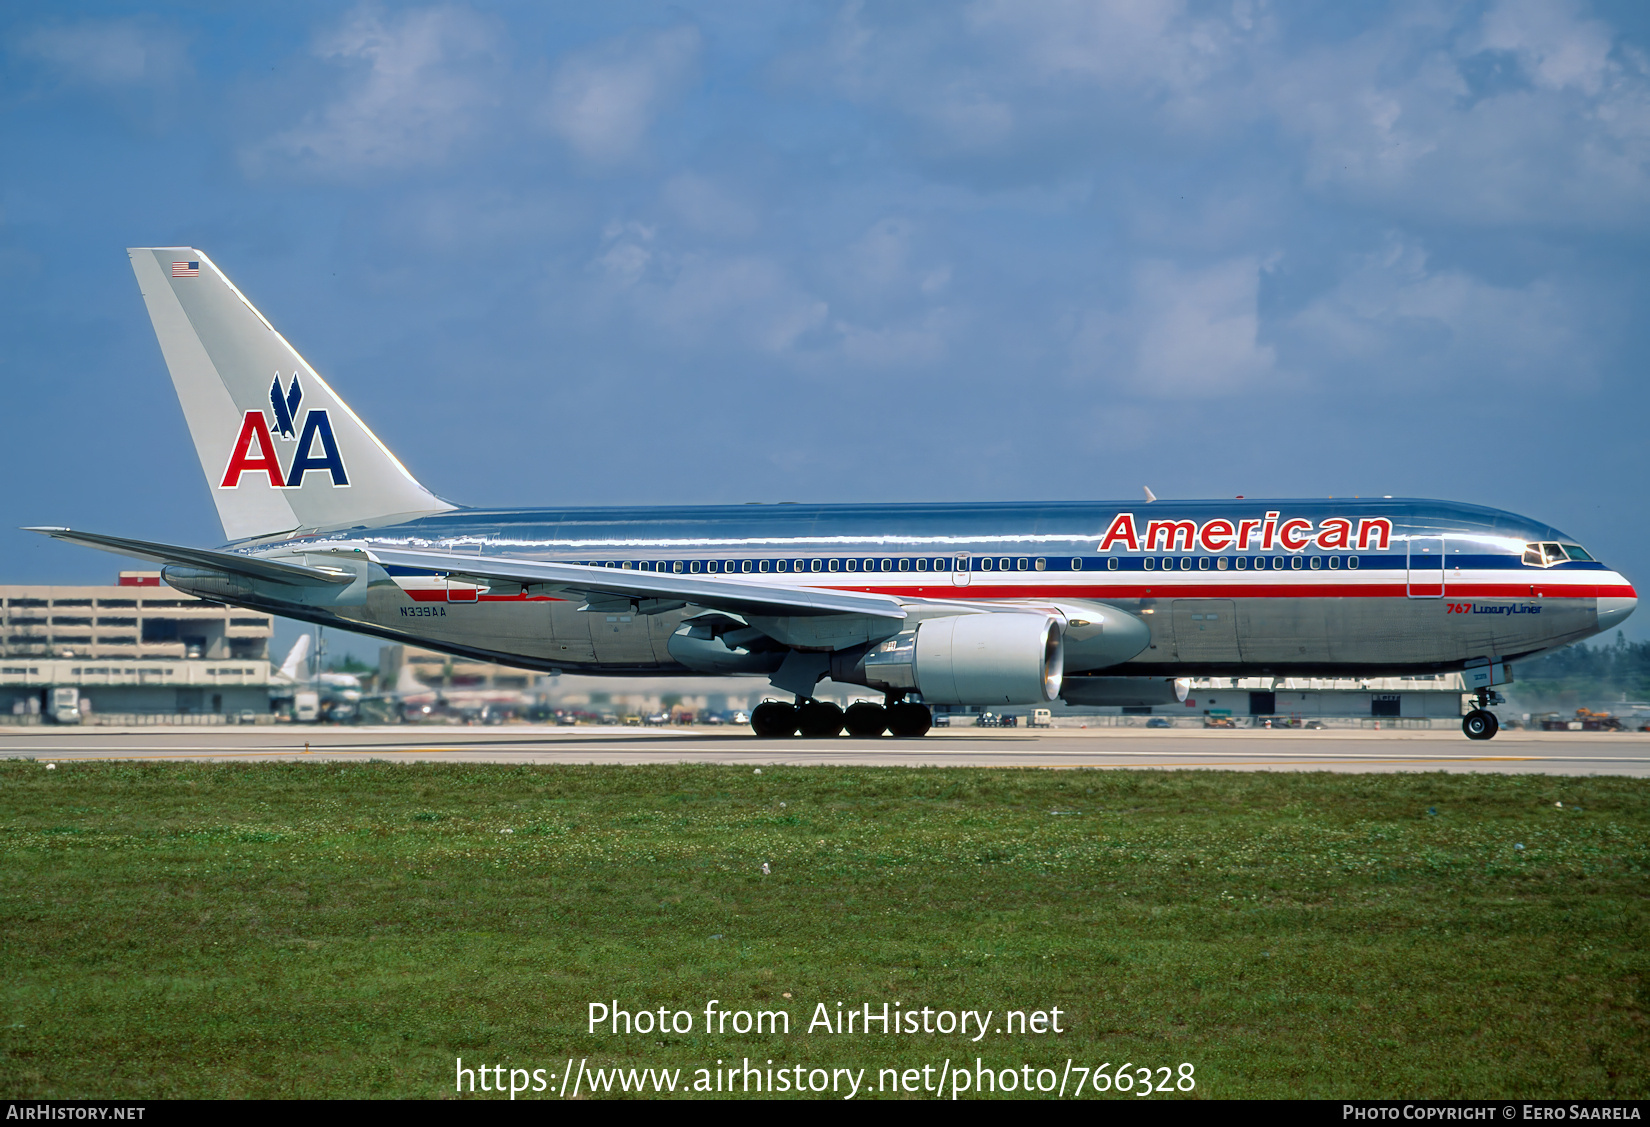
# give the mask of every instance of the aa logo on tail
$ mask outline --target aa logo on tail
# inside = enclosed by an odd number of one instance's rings
[[[298,488],[303,485],[305,474],[313,470],[327,470],[334,486],[349,486],[349,480],[325,409],[316,409],[301,413],[302,391],[296,371],[288,388],[283,389],[278,371],[270,387],[270,400],[273,411],[273,432],[270,419],[263,410],[246,411],[220,488],[237,488],[244,474],[265,474],[270,485],[276,488]],[[283,471],[276,450],[275,435],[284,443],[295,443],[289,466]]]

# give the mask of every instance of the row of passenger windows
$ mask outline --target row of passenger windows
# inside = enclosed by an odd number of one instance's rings
[[[834,572],[862,573],[901,572],[942,572],[970,570],[968,557],[920,557],[910,558],[785,559],[684,561],[583,561],[586,565],[634,570],[697,574],[703,573]],[[1179,570],[1257,570],[1274,569],[1358,568],[1358,556],[1294,556],[1286,557],[1203,556],[1195,557],[1144,557],[1141,564],[1145,570],[1173,570],[1178,565]],[[975,557],[973,571],[1046,571],[1051,564],[1047,558],[1015,557]],[[1069,559],[1070,570],[1082,570],[1084,565],[1081,556]],[[1121,567],[1118,557],[1107,558],[1107,569],[1115,571]]]
[[[1252,570],[1310,569],[1315,570],[1326,568],[1333,570],[1343,567],[1343,557],[1333,555],[1304,557],[1297,555],[1288,557],[1255,557],[1252,561],[1247,557],[1214,557],[1213,569],[1218,570]],[[1211,556],[1196,557],[1196,570],[1211,570]],[[1192,570],[1194,565],[1192,557],[1178,557],[1178,570]],[[1344,557],[1344,567],[1351,569],[1359,568],[1359,559],[1356,555]],[[1176,566],[1175,558],[1164,558],[1161,562],[1161,570],[1173,570]],[[1144,570],[1154,570],[1159,566],[1152,557],[1144,557]],[[1112,571],[1117,569],[1118,561],[1114,558],[1108,561]]]
[[[912,558],[786,559],[683,561],[582,561],[591,566],[679,573],[852,572],[947,572],[960,561],[949,558]],[[1047,560],[1035,560],[1035,570],[1045,570]],[[992,570],[992,560],[980,560],[983,570]],[[1014,560],[1001,560],[1004,571],[1012,567]],[[1026,570],[1029,562],[1022,558],[1019,570]],[[1081,560],[1073,561],[1074,569],[1081,569]],[[966,559],[960,562],[966,568]]]

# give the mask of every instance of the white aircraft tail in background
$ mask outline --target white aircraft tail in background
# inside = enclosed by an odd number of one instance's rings
[[[278,671],[278,676],[289,681],[309,680],[305,666],[313,637],[307,633],[299,636]]]

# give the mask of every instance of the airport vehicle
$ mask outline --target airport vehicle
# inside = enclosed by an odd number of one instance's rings
[[[1508,512],[1444,501],[1367,499],[930,504],[876,504],[514,510],[463,508],[428,491],[207,257],[193,248],[138,248],[128,252],[229,543],[208,550],[58,528],[38,529],[58,538],[162,563],[166,583],[205,598],[468,656],[552,672],[764,674],[787,698],[758,705],[750,720],[759,736],[839,734],[850,718],[812,695],[820,679],[869,687],[884,697],[854,714],[851,732],[920,736],[932,725],[928,705],[1157,704],[1176,700],[1174,679],[1192,676],[1379,676],[1462,671],[1479,704],[1462,722],[1472,739],[1495,735],[1496,686],[1509,681],[1506,662],[1610,630],[1637,606],[1633,586],[1554,527]]]
[[[1034,709],[1028,718],[1027,727],[1036,728],[1052,728],[1052,711],[1048,709]]]
[[[318,691],[311,689],[300,689],[293,694],[293,707],[292,716],[295,721],[303,723],[313,723],[319,721],[321,714],[321,699]]]
[[[78,687],[55,687],[49,690],[49,716],[56,724],[80,724],[83,720]]]

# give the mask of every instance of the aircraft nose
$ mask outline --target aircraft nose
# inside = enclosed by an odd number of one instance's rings
[[[1598,626],[1601,631],[1614,628],[1627,618],[1636,608],[1637,600],[1636,596],[1618,596],[1598,597],[1597,602],[1597,612]]]

